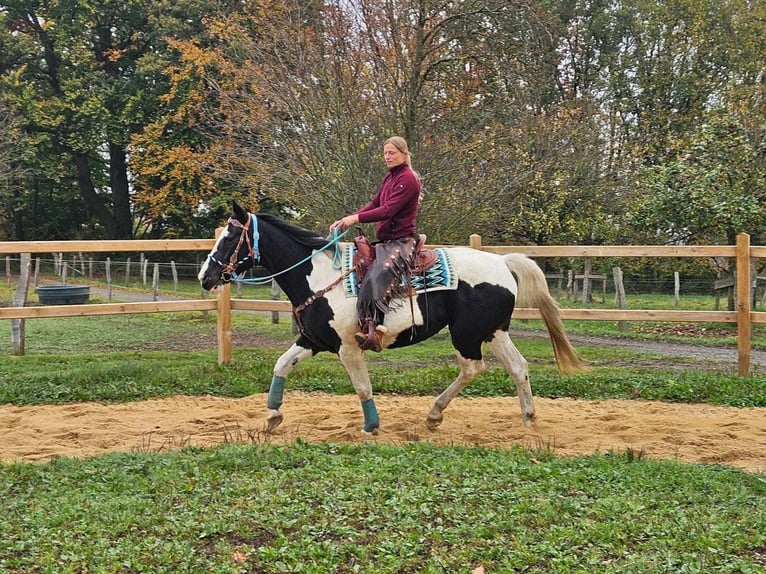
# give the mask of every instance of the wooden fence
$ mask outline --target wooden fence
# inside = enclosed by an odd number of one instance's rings
[[[751,260],[757,258],[766,258],[766,246],[750,246],[749,234],[743,233],[737,236],[737,244],[733,246],[482,246],[480,235],[472,235],[469,242],[472,247],[499,254],[517,252],[533,257],[664,257],[686,258],[707,257],[727,257],[736,259],[736,278],[748,277],[747,281],[736,281],[736,311],[628,310],[561,309],[563,319],[572,320],[733,323],[737,325],[738,354],[738,374],[744,376],[750,374],[751,328],[753,324],[766,323],[766,312],[756,312],[750,308],[752,283],[751,276]],[[215,299],[118,303],[0,308],[0,319],[25,319],[30,318],[209,310],[217,312],[218,361],[223,364],[231,362],[232,353],[231,312],[239,310],[274,311],[291,312],[291,304],[287,301],[232,299],[230,286],[226,285]],[[127,252],[153,252],[210,251],[215,240],[185,240],[151,240],[0,242],[0,254]],[[537,319],[541,317],[536,309],[517,308],[513,317],[520,319]]]

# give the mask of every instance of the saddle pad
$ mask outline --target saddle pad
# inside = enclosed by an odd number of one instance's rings
[[[451,257],[447,250],[436,247],[437,261],[422,274],[418,274],[412,277],[412,286],[418,294],[426,291],[453,290],[457,288],[458,279],[454,270]],[[347,297],[356,297],[358,293],[358,284],[356,271],[352,271],[344,279],[343,283]],[[345,249],[343,260],[343,273],[353,268],[353,263],[356,247],[352,244]]]

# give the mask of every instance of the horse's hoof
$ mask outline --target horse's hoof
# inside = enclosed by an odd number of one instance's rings
[[[425,423],[428,429],[434,430],[440,426],[443,421],[443,415],[440,413],[436,415],[430,413],[427,418]]]
[[[283,421],[283,415],[277,411],[273,411],[267,419],[266,424],[265,432],[270,433],[274,431]]]
[[[522,418],[523,426],[527,428],[529,428],[535,426],[536,420],[536,418],[534,414],[530,414],[532,415],[523,415]]]
[[[368,436],[377,436],[380,430],[376,427],[369,431],[364,428],[360,429],[362,430],[362,434]]]

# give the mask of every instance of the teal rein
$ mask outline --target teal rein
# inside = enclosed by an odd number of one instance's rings
[[[265,277],[251,278],[242,278],[232,271],[232,281],[237,283],[257,285],[269,283],[275,278],[296,268],[310,260],[316,255],[326,250],[332,246],[337,246],[338,242],[348,233],[348,229],[339,234],[337,229],[334,229],[332,236],[325,245],[300,261],[289,267],[281,271]],[[334,268],[340,270],[342,266],[342,257],[339,249],[336,248],[332,258]],[[257,245],[259,237],[257,229],[257,221],[255,215],[251,214],[254,225],[253,233],[254,251],[258,254],[258,249]]]

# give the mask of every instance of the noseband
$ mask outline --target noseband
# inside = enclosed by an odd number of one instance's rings
[[[236,268],[249,259],[252,259],[254,264],[258,263],[260,259],[259,246],[258,248],[259,236],[257,220],[255,214],[250,214],[245,224],[234,218],[229,218],[227,224],[237,228],[241,229],[239,240],[229,259],[228,264],[220,261],[210,254],[208,258],[223,268],[221,278],[224,283],[230,283],[233,278],[236,278]],[[237,256],[244,242],[247,246],[248,254],[241,259],[237,260]],[[252,222],[253,233],[251,242],[249,230]]]

